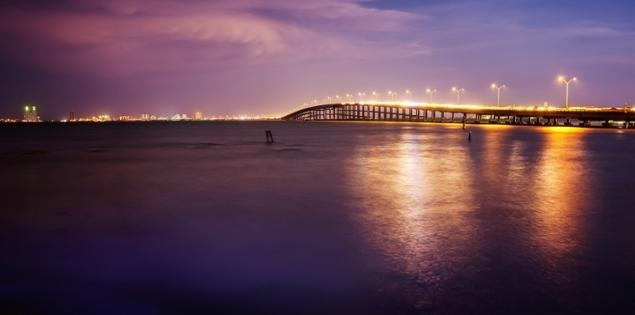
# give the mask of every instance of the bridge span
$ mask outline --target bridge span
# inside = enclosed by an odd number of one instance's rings
[[[625,107],[620,108],[594,107],[575,107],[563,108],[539,106],[528,107],[516,106],[492,106],[436,104],[396,103],[369,103],[359,102],[357,103],[337,103],[316,105],[298,110],[284,116],[282,120],[317,121],[402,121],[425,122],[446,122],[450,123],[489,124],[533,125],[550,126],[560,125],[589,127],[593,126],[635,128],[635,108]]]

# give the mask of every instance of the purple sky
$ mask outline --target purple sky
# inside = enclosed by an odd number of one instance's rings
[[[138,114],[146,112],[165,114],[203,112],[210,115],[231,114],[283,114],[314,98],[359,91],[414,90],[416,98],[421,99],[423,88],[432,87],[439,89],[438,101],[450,101],[449,87],[456,85],[465,87],[465,102],[494,102],[495,96],[488,86],[494,81],[506,83],[510,88],[503,95],[503,103],[562,103],[564,89],[554,82],[557,74],[577,75],[580,80],[572,89],[571,102],[575,104],[621,105],[635,100],[635,3],[631,1],[608,1],[507,0],[463,1],[243,0],[64,0],[60,1],[10,0],[0,3],[0,66],[0,116],[19,116],[21,105],[28,103],[39,105],[44,119],[59,119],[74,111],[81,115],[102,113],[119,114]]]

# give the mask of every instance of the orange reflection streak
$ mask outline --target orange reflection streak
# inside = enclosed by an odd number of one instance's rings
[[[355,166],[350,171],[352,181],[351,192],[356,198],[361,209],[359,216],[369,242],[382,253],[385,261],[379,262],[416,279],[420,283],[436,285],[450,275],[440,270],[450,270],[449,265],[459,264],[467,256],[465,241],[472,236],[472,229],[464,216],[473,209],[473,194],[470,173],[471,164],[465,144],[464,133],[458,130],[455,135],[440,134],[432,135],[409,132],[401,134],[401,139],[390,139],[385,145],[361,147],[354,158]]]
[[[537,204],[536,211],[537,224],[534,235],[538,244],[549,258],[553,261],[575,250],[579,245],[580,233],[579,209],[588,202],[588,181],[585,177],[586,159],[586,153],[582,145],[585,131],[581,129],[571,128],[552,128],[546,130],[544,147],[535,178],[535,185],[539,199],[535,200]]]
[[[500,180],[502,168],[506,166],[502,162],[501,150],[503,133],[493,130],[480,133],[478,135],[483,137],[483,161],[482,172],[479,172],[489,184]]]

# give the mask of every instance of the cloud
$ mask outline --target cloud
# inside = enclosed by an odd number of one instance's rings
[[[58,6],[25,5],[0,5],[0,35],[4,41],[13,43],[2,49],[2,58],[56,70],[76,71],[106,75],[118,75],[146,71],[211,67],[233,62],[269,62],[277,60],[295,60],[331,58],[360,58],[365,59],[406,56],[426,52],[426,47],[418,40],[401,46],[391,34],[409,32],[408,24],[423,17],[409,13],[392,10],[383,10],[367,7],[356,1],[294,1],[290,0],[254,1],[179,1],[175,0],[101,1],[74,0]]]

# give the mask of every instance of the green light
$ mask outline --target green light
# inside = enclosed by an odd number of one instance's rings
[[[25,111],[29,112],[27,111],[29,111],[29,106],[27,106],[29,105],[25,106]]]

